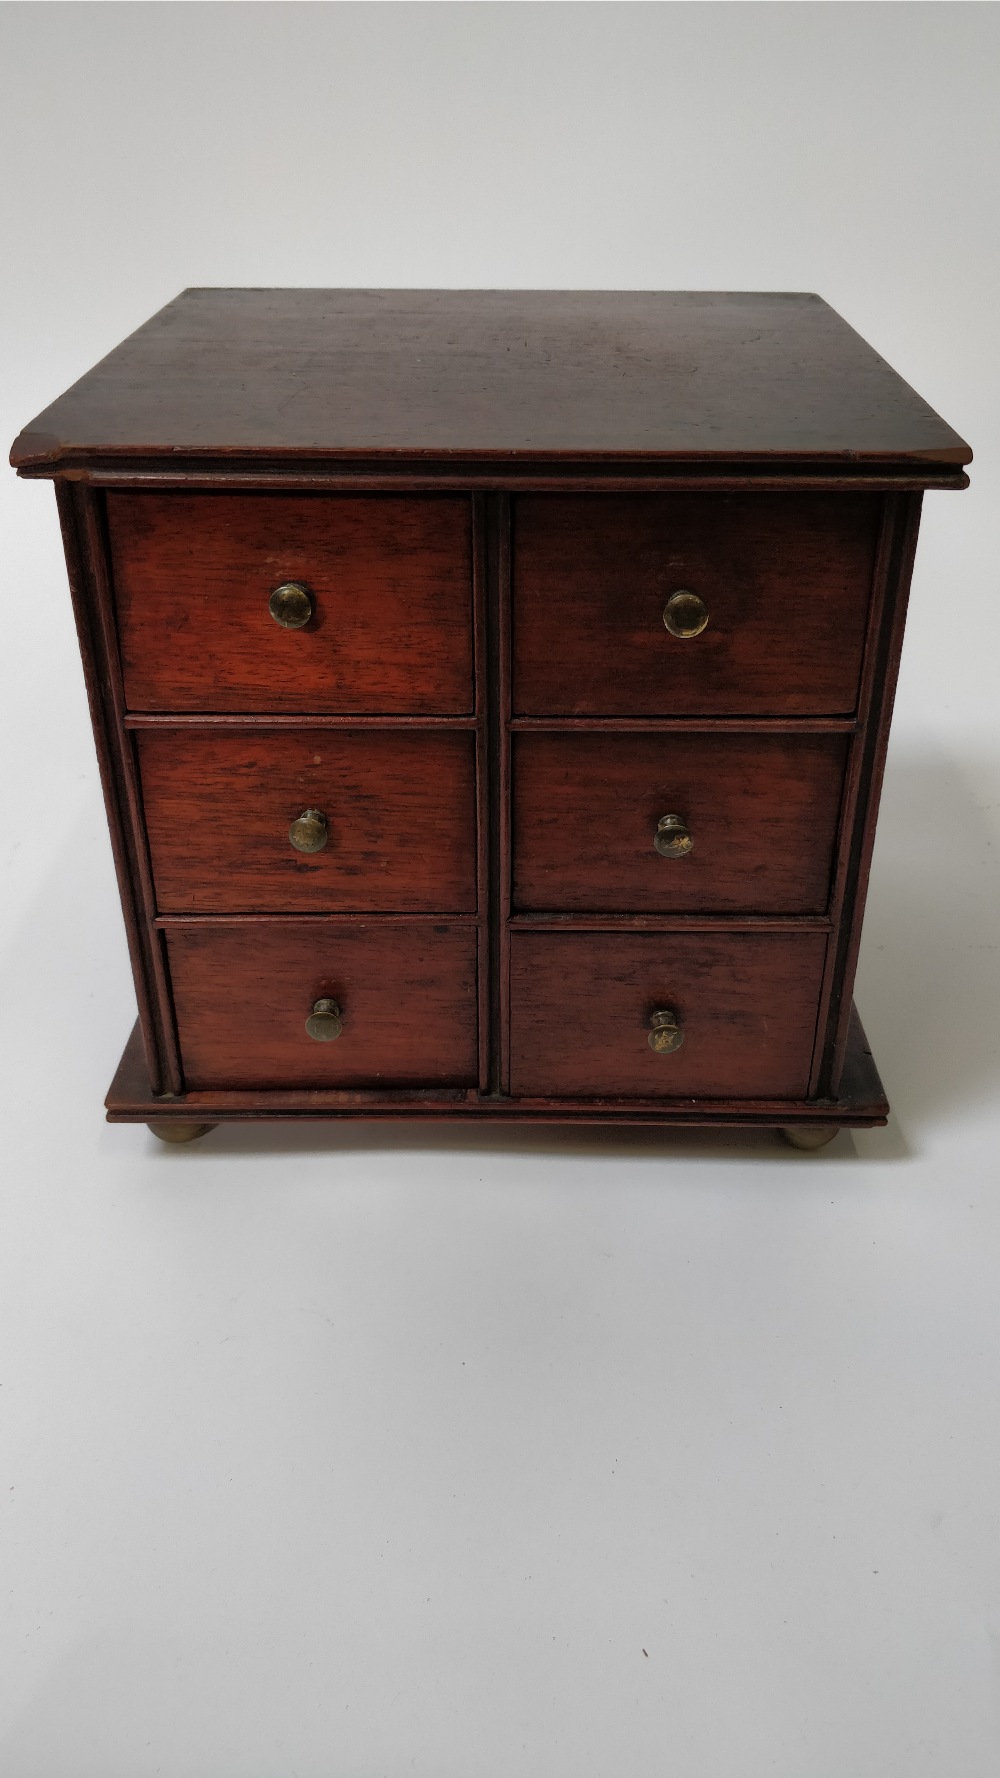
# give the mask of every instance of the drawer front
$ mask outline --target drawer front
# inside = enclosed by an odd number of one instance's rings
[[[471,502],[462,497],[110,493],[107,506],[126,700],[133,711],[470,713],[473,703]],[[283,628],[268,608],[272,592],[289,581],[306,586],[314,613],[302,628]]]
[[[187,1089],[354,1088],[367,1089],[474,1085],[477,1074],[476,937],[474,928],[426,924],[306,923],[290,920],[277,923],[242,923],[230,927],[191,925],[169,929],[167,943],[183,1070]],[[334,1001],[340,1010],[342,1033],[331,1042],[313,1039],[304,1028],[318,1000]]]
[[[143,797],[157,901],[160,912],[475,912],[476,900],[475,740],[471,732],[329,730],[289,731],[260,729],[252,731],[150,730],[137,732]],[[292,844],[289,831],[296,821],[295,838],[320,849],[305,853]]]
[[[827,906],[847,744],[844,736],[647,735],[524,733],[513,738],[513,878],[515,906],[518,910],[819,913]],[[661,819],[680,816],[683,827],[658,829]]]
[[[855,708],[881,507],[878,497],[866,495],[670,495],[647,496],[528,496],[514,504],[513,563],[514,710],[519,714],[836,714]],[[670,633],[663,622],[667,603],[680,589],[698,595],[709,619],[699,634],[683,638]]]
[[[642,1098],[804,1097],[807,1092],[826,942],[824,933],[548,934],[517,932],[511,939],[511,1091],[518,1096],[600,1096]],[[684,1038],[673,1053],[654,1053],[649,1043],[653,1013],[675,1013]]]

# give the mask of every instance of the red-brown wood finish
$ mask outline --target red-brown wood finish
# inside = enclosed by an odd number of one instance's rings
[[[155,903],[134,751],[124,730],[124,695],[102,520],[103,498],[89,487],[79,486],[70,490],[83,552],[85,598],[90,606],[93,623],[91,638],[102,703],[109,726],[114,772],[122,799],[116,808],[121,825],[120,839],[129,863],[131,896],[123,901],[127,933],[135,917],[144,956],[144,975],[150,994],[146,1040],[150,1052],[155,1052],[162,1091],[169,1095],[181,1091],[182,1081],[163,935],[153,930]]]
[[[218,1120],[296,1122],[319,1117],[502,1125],[539,1124],[657,1128],[677,1131],[715,1126],[759,1128],[785,1124],[837,1123],[859,1128],[885,1122],[888,1110],[884,1090],[857,1014],[853,1010],[840,1092],[835,1100],[753,1098],[680,1100],[622,1098],[513,1098],[503,1095],[482,1095],[458,1088],[378,1090],[359,1088],[296,1088],[275,1092],[219,1088],[191,1090],[176,1101],[152,1096],[137,1026],[129,1039],[106,1101],[110,1122]]]
[[[514,905],[517,910],[821,913],[827,906],[846,751],[846,738],[835,735],[556,734],[517,734],[514,739],[513,845]],[[679,814],[689,828],[693,850],[678,858],[660,856],[653,845],[659,818],[667,814]]]
[[[819,296],[807,293],[615,291],[190,289],[170,303],[24,429],[11,454],[18,469],[46,474],[104,459],[121,465],[255,462],[261,470],[351,458],[379,468],[410,461],[457,460],[464,475],[469,459],[547,465],[620,458],[718,465],[726,462],[834,466],[839,474],[911,464],[923,475],[971,460],[969,447]]]
[[[207,922],[168,928],[167,939],[185,1081],[188,1088],[368,1087],[381,1088],[475,1085],[477,1072],[476,933],[470,926],[300,922],[290,917],[281,923],[225,925]],[[333,1041],[315,1041],[304,1030],[315,1000],[330,997],[340,1005],[344,1033]]]
[[[495,593],[496,621],[495,655],[496,659],[496,803],[497,865],[494,888],[495,910],[499,1060],[498,1085],[502,1093],[509,1092],[510,1062],[510,921],[512,905],[511,731],[511,665],[510,604],[511,554],[510,550],[511,504],[509,495],[501,494],[496,504]]]
[[[892,496],[887,503],[880,596],[866,651],[865,725],[854,744],[849,795],[841,837],[841,875],[836,897],[838,947],[830,968],[829,1027],[821,1030],[818,1064],[813,1077],[819,1091],[836,1097],[841,1089],[853,1016],[853,992],[896,685],[901,657],[905,622],[921,512],[921,493]]]
[[[511,940],[511,1090],[514,1095],[622,1096],[679,1098],[802,1097],[806,1093],[826,939],[822,932],[626,935],[602,933],[535,934],[518,931]],[[677,1012],[685,1032],[682,1047],[671,1054],[655,1054],[648,1044],[650,1014],[659,1008]]]
[[[55,489],[71,599],[81,656],[137,1004],[147,1083],[153,1095],[180,1088],[180,1070],[161,1025],[159,998],[160,985],[158,966],[162,940],[149,926],[142,898],[137,848],[142,838],[135,833],[125,781],[127,747],[112,686],[116,658],[108,653],[98,594],[89,548],[94,528],[88,524],[88,507],[93,495],[65,481],[57,481]]]
[[[464,714],[473,709],[471,502],[463,498],[110,493],[106,499],[127,704],[131,710],[398,712]],[[268,610],[270,593],[285,582],[303,582],[314,596],[315,615],[303,629],[281,629]]]
[[[143,796],[159,912],[476,911],[475,736],[463,731],[279,730],[258,726],[251,730],[150,730],[137,732]],[[322,850],[308,855],[294,849],[289,838],[290,823],[311,807],[326,814],[329,838]]]
[[[970,450],[818,297],[710,293],[188,291],[26,428],[11,454],[22,475],[54,477],[141,1018],[107,1102],[110,1119],[194,1126],[233,1118],[394,1117],[678,1126],[884,1123],[888,1107],[851,996],[922,489],[965,486]],[[289,578],[310,587],[316,614],[302,631],[281,630],[267,611],[270,591]],[[667,634],[662,607],[683,586],[706,601],[709,625],[688,641]],[[288,823],[308,805],[331,817],[327,850],[303,856],[288,846]],[[696,842],[689,859],[660,859],[651,838],[662,813],[682,814]],[[659,1003],[681,1015],[685,1042],[674,1055],[652,1053],[647,1019]],[[343,1005],[343,1035],[323,1045],[303,1030],[314,998]]]
[[[473,637],[477,714],[475,740],[476,874],[478,927],[477,948],[479,1091],[486,1094],[491,1088],[495,1064],[495,1042],[492,1013],[495,998],[491,978],[490,956],[492,936],[490,877],[490,861],[494,826],[489,793],[491,743],[493,726],[488,708],[490,644],[487,616],[487,522],[486,501],[481,492],[472,495]]]
[[[513,539],[514,712],[518,714],[820,715],[850,713],[855,706],[880,515],[878,498],[860,495],[675,495],[598,497],[521,496],[514,502]],[[683,640],[667,632],[662,618],[667,600],[680,589],[696,593],[709,609],[709,623],[699,636]]]

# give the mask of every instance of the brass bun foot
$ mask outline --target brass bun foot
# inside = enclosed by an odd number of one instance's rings
[[[803,1151],[815,1151],[831,1142],[838,1133],[840,1125],[804,1124],[781,1127],[779,1133],[790,1146]]]
[[[216,1127],[213,1123],[204,1123],[162,1120],[164,1121],[150,1121],[147,1126],[153,1135],[168,1143],[178,1144],[190,1142],[202,1137]]]

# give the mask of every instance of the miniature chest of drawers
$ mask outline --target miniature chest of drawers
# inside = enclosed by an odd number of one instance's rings
[[[22,476],[54,477],[140,1012],[107,1101],[108,1115],[181,1141],[225,1119],[388,1118],[772,1127],[809,1148],[842,1126],[884,1123],[888,1107],[851,996],[922,490],[965,486],[969,447],[817,296],[775,294],[191,290],[167,306],[25,430],[11,455]]]

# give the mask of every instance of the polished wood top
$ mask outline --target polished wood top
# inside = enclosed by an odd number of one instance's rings
[[[96,459],[353,457],[502,461],[625,459],[763,464],[961,465],[972,459],[969,447],[825,302],[812,294],[764,293],[251,289],[189,289],[166,306],[34,420],[12,447],[11,462],[23,472],[53,474]]]

